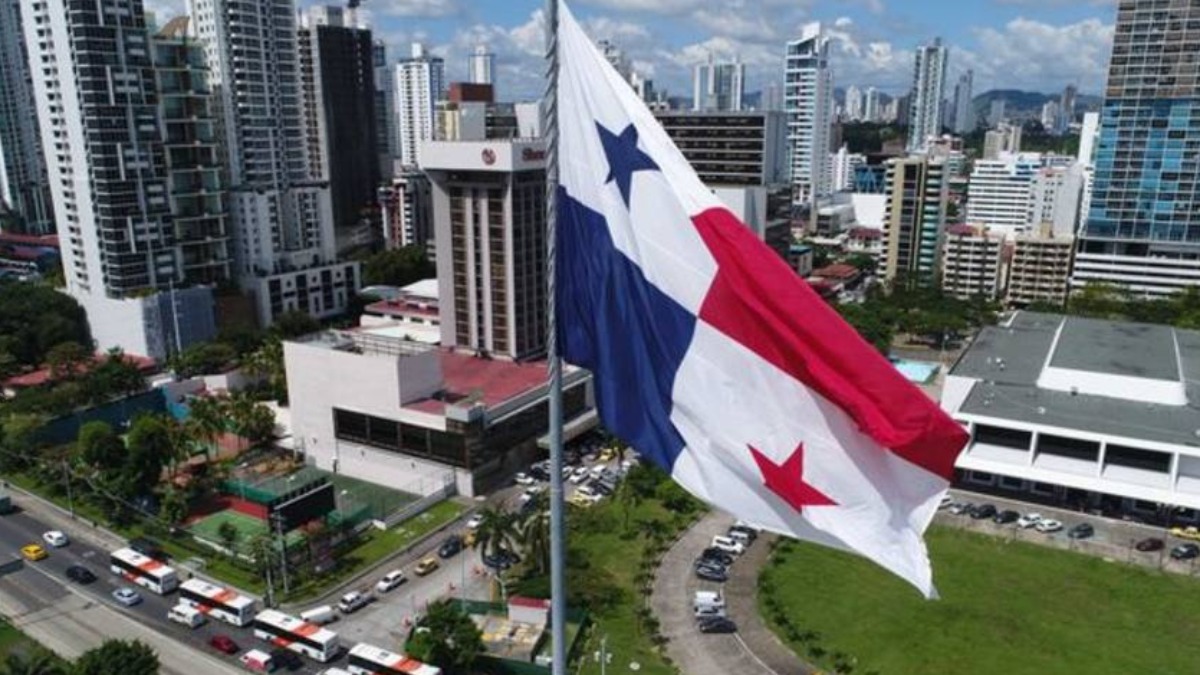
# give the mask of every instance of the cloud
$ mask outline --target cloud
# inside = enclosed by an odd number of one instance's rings
[[[1016,18],[1001,28],[977,28],[972,31],[976,39],[976,48],[972,50],[956,50],[961,66],[975,68],[977,81],[985,88],[1002,88],[1017,87],[1034,90],[1054,90],[1070,83],[1078,83],[1087,92],[1101,89],[1107,69],[1114,32],[1113,25],[1094,18],[1059,26],[1025,18]]]
[[[457,0],[372,0],[369,7],[373,12],[381,16],[389,16],[415,18],[441,18],[459,15],[462,10]]]

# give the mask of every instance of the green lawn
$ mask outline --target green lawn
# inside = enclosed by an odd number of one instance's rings
[[[1200,581],[1109,562],[1089,556],[945,528],[931,528],[928,539],[941,601],[926,602],[907,584],[870,563],[846,554],[799,543],[784,547],[760,580],[759,605],[768,621],[802,656],[815,644],[829,655],[839,652],[858,658],[855,673],[943,675],[1048,675],[1158,673],[1195,673],[1200,669],[1200,643],[1194,639],[1200,629]],[[770,609],[772,596],[793,630],[780,625]]]
[[[4,620],[0,618],[0,663],[4,663],[10,654],[18,654],[24,657],[28,658],[38,653],[50,653],[46,649]],[[66,664],[51,653],[52,660],[61,666]]]

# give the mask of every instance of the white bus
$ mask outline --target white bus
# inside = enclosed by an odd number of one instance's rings
[[[348,669],[352,675],[441,675],[442,670],[435,666],[364,643],[359,643],[349,651]]]
[[[238,626],[246,626],[253,620],[255,613],[255,601],[232,590],[220,587],[199,579],[189,579],[180,586],[180,601],[216,619]]]
[[[159,561],[127,548],[123,548],[112,552],[110,558],[111,571],[129,581],[144,587],[156,593],[164,595],[178,588],[178,577],[174,569]]]
[[[272,609],[265,609],[257,614],[253,622],[253,630],[255,637],[269,642],[275,646],[289,649],[308,656],[320,662],[327,662],[336,656],[341,648],[337,634],[327,629]]]

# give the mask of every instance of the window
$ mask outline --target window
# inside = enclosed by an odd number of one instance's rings
[[[1111,444],[1106,449],[1106,465],[1114,465],[1163,473],[1170,473],[1171,455],[1164,453]]]
[[[1031,444],[1032,434],[1027,431],[990,426],[990,425],[977,424],[975,428],[974,441],[979,443],[1022,450],[1028,450]]]

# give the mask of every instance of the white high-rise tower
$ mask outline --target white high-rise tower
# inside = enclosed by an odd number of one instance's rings
[[[907,149],[911,152],[923,151],[928,137],[941,135],[942,112],[948,59],[948,50],[937,37],[932,44],[919,47],[916,51],[913,89],[911,99],[910,119]]]
[[[477,45],[473,54],[469,57],[468,68],[468,82],[478,84],[494,84],[493,76],[494,62],[494,55],[488,52],[487,47],[483,45]]]
[[[787,122],[794,203],[812,203],[818,195],[827,194],[831,188],[829,165],[830,141],[830,127],[833,108],[833,84],[829,61],[829,39],[824,33],[820,23],[810,23],[803,27],[801,37],[788,43],[786,53],[784,105]]]
[[[435,119],[435,108],[445,89],[443,58],[429,56],[421,43],[413,43],[411,57],[397,63],[394,81],[395,93],[395,108],[397,119],[396,147],[392,154],[406,167],[416,167],[420,165],[419,151],[422,141],[433,140],[436,128]]]

